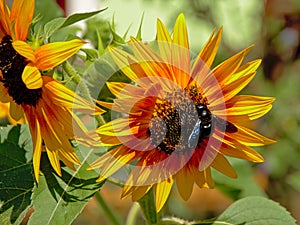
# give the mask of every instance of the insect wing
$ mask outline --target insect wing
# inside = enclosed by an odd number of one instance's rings
[[[196,147],[196,146],[198,143],[199,139],[201,135],[200,133],[201,131],[201,122],[202,121],[198,120],[195,125],[188,139],[188,148],[192,148]]]

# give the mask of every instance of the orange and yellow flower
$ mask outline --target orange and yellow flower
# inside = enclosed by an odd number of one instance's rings
[[[211,174],[211,167],[234,179],[237,175],[225,156],[239,158],[255,162],[262,162],[264,158],[250,147],[261,146],[275,142],[245,127],[252,121],[264,115],[271,109],[274,98],[245,95],[237,95],[254,77],[261,60],[255,60],[242,65],[243,60],[251,47],[239,52],[216,67],[211,69],[221,38],[222,29],[212,34],[192,64],[191,58],[186,23],[182,13],[177,19],[171,36],[160,19],[157,23],[157,46],[154,51],[149,45],[135,39],[131,38],[129,47],[132,54],[117,48],[111,48],[111,56],[121,70],[132,80],[134,84],[115,82],[107,82],[109,89],[116,97],[113,103],[99,102],[103,106],[128,115],[114,120],[98,128],[98,132],[104,145],[116,147],[91,164],[90,168],[101,168],[100,181],[107,178],[125,166],[129,166],[130,174],[125,180],[122,197],[131,196],[134,202],[138,200],[154,187],[156,198],[156,210],[160,211],[166,201],[175,181],[181,197],[185,200],[189,199],[195,182],[199,187],[213,188],[214,184]]]
[[[104,111],[96,107],[91,103],[78,96],[59,82],[48,76],[42,76],[40,71],[53,69],[73,55],[81,48],[84,42],[80,40],[75,40],[51,43],[43,45],[34,49],[25,42],[28,34],[28,29],[32,19],[34,8],[34,0],[14,0],[11,11],[3,0],[1,0],[0,5],[0,99],[1,103],[8,103],[10,108],[10,116],[17,121],[23,118],[28,122],[33,140],[33,164],[36,181],[39,177],[40,167],[40,159],[42,151],[46,151],[52,166],[57,173],[61,176],[60,159],[69,167],[74,169],[74,164],[80,164],[80,163],[69,141],[78,137],[85,144],[93,146],[97,140],[87,134],[87,129],[72,109],[91,114],[100,114]]]

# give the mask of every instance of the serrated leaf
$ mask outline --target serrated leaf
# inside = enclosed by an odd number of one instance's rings
[[[63,25],[66,20],[66,18],[55,18],[53,19],[49,22],[45,24],[44,29],[45,40],[47,40],[57,31],[62,28]]]
[[[18,144],[20,132],[20,126],[13,127],[7,127],[6,130],[10,130],[7,134],[7,138],[0,145],[0,159],[1,157],[0,166],[0,224],[10,224],[16,222],[20,215],[24,215],[24,211],[31,205],[31,199],[32,190],[34,186],[34,180],[33,175],[32,164],[27,162],[25,155],[26,151],[21,147]],[[1,129],[1,135],[2,137],[5,133],[4,129]]]
[[[91,12],[85,13],[79,13],[73,14],[66,18],[56,18],[47,23],[44,28],[45,38],[46,40],[50,37],[57,31],[67,26],[71,25],[75,23],[93,16],[107,9],[106,7],[105,9],[103,9]]]
[[[42,154],[41,170],[44,176],[41,176],[38,186],[36,186],[33,195],[33,202],[34,212],[29,220],[28,225],[37,225],[35,224],[52,225],[61,224],[66,225],[71,224],[76,218],[93,195],[99,190],[103,183],[97,183],[96,181],[98,174],[94,171],[86,171],[86,158],[82,160],[83,165],[78,168],[75,172],[65,167],[62,167],[62,177],[59,177],[54,171],[50,164],[46,154]]]
[[[222,213],[213,224],[215,225],[220,224],[221,221],[224,224],[231,224],[236,225],[240,224],[247,225],[284,225],[296,225],[296,221],[285,208],[279,205],[278,203],[266,198],[257,196],[255,197],[247,197],[243,199],[239,200],[235,202]]]

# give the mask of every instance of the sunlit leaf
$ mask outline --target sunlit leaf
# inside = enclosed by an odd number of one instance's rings
[[[84,164],[78,168],[75,172],[65,167],[62,167],[62,177],[59,177],[54,171],[50,164],[46,154],[42,154],[41,169],[44,176],[41,176],[38,186],[36,186],[32,197],[34,212],[29,220],[29,225],[44,224],[51,225],[62,224],[67,225],[73,222],[93,195],[99,190],[103,183],[95,183],[98,176],[97,172],[85,170],[87,166],[84,159],[82,162]]]
[[[45,38],[46,40],[50,37],[56,32],[60,29],[73,24],[79,21],[86,19],[95,15],[105,10],[107,8],[91,12],[85,13],[77,13],[70,16],[66,18],[56,18],[45,24],[44,28]]]
[[[213,224],[215,225],[220,224],[232,224],[236,225],[240,224],[247,225],[260,225],[264,224],[269,225],[269,224],[276,225],[297,225],[295,220],[286,209],[279,205],[278,203],[263,197],[246,197],[246,198],[239,200],[234,203],[223,212],[216,220]]]

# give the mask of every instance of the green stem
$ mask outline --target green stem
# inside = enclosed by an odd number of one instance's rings
[[[99,192],[97,192],[96,191],[95,198],[105,213],[105,214],[113,225],[121,225],[122,223],[117,219],[115,215],[111,210],[102,197]]]
[[[144,216],[147,225],[153,225],[157,224],[158,218],[158,214],[157,216],[156,210],[154,198],[154,193],[152,187],[138,202],[140,206]]]
[[[82,81],[82,77],[81,76],[73,67],[68,61],[66,61],[62,64],[63,66],[63,68],[68,75],[68,76],[72,78],[72,79],[79,87],[79,89],[81,93],[88,101],[93,102],[93,98],[91,96],[88,88],[84,81]],[[100,115],[95,116],[95,117],[99,125],[101,125],[105,124],[105,121],[101,115]]]
[[[126,220],[126,224],[124,225],[132,225],[136,224],[137,217],[140,210],[140,208],[139,203],[138,205],[135,201],[132,206],[133,207],[131,207]]]

